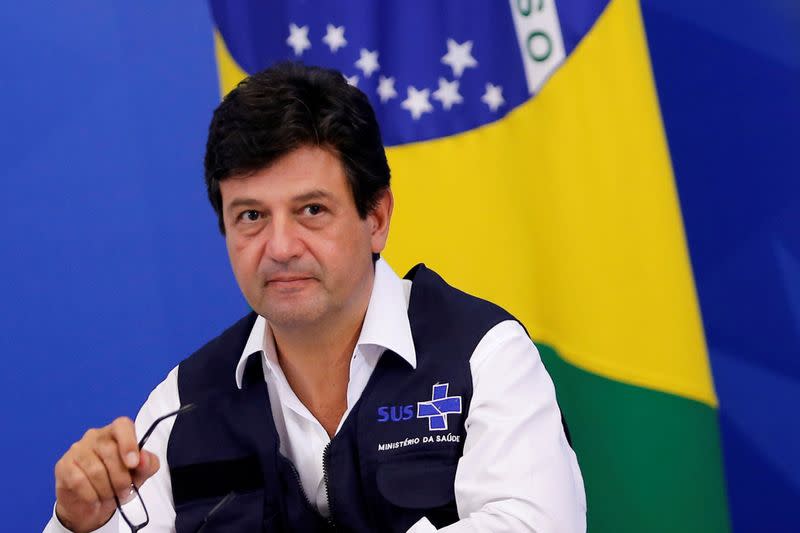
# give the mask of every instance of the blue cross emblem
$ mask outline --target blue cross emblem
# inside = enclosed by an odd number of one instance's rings
[[[434,384],[431,401],[417,402],[417,418],[428,418],[429,424],[429,430],[448,430],[447,415],[462,412],[461,396],[447,396],[449,386],[448,382],[443,384]]]

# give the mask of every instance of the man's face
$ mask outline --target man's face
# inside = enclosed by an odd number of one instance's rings
[[[268,167],[251,174],[226,179],[220,183],[227,248],[236,279],[250,306],[269,321],[273,327],[292,328],[321,324],[363,311],[369,298],[374,274],[371,254],[381,252],[385,245],[392,208],[392,197],[389,189],[384,193],[376,209],[364,219],[360,218],[340,160],[335,154],[318,147],[302,147],[288,154]]]

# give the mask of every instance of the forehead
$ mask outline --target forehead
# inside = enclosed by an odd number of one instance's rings
[[[316,190],[321,190],[335,197],[350,194],[344,170],[338,155],[329,150],[314,146],[303,146],[278,159],[269,166],[251,173],[231,177],[219,183],[224,206],[239,198],[245,197],[266,201],[290,200],[294,197]]]

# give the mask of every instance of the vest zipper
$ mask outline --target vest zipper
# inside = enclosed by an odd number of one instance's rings
[[[330,496],[329,479],[329,474],[328,470],[331,440],[326,445],[323,452],[323,477],[325,488],[326,498],[328,505],[328,513],[329,511],[328,523],[331,529],[336,529],[336,524],[334,520],[334,515],[332,501]]]
[[[290,461],[287,461],[290,465],[298,486],[309,509],[319,514],[318,511],[311,501],[303,487],[301,479],[298,471],[294,464]]]
[[[290,461],[287,461],[291,467],[292,472],[298,485],[309,510],[326,520],[330,529],[336,529],[336,525],[333,519],[330,509],[331,504],[328,489],[328,480],[327,465],[329,443],[326,446],[323,453],[323,474],[326,494],[326,498],[328,502],[330,516],[326,518],[321,515],[315,505],[311,501],[302,485],[302,482],[298,471],[294,464]]]

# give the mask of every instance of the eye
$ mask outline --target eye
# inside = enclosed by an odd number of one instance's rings
[[[309,204],[303,208],[303,213],[309,215],[314,216],[318,215],[324,211],[324,207],[319,204]]]
[[[254,210],[245,210],[237,217],[241,220],[245,222],[253,222],[258,221],[261,217],[261,212]]]

